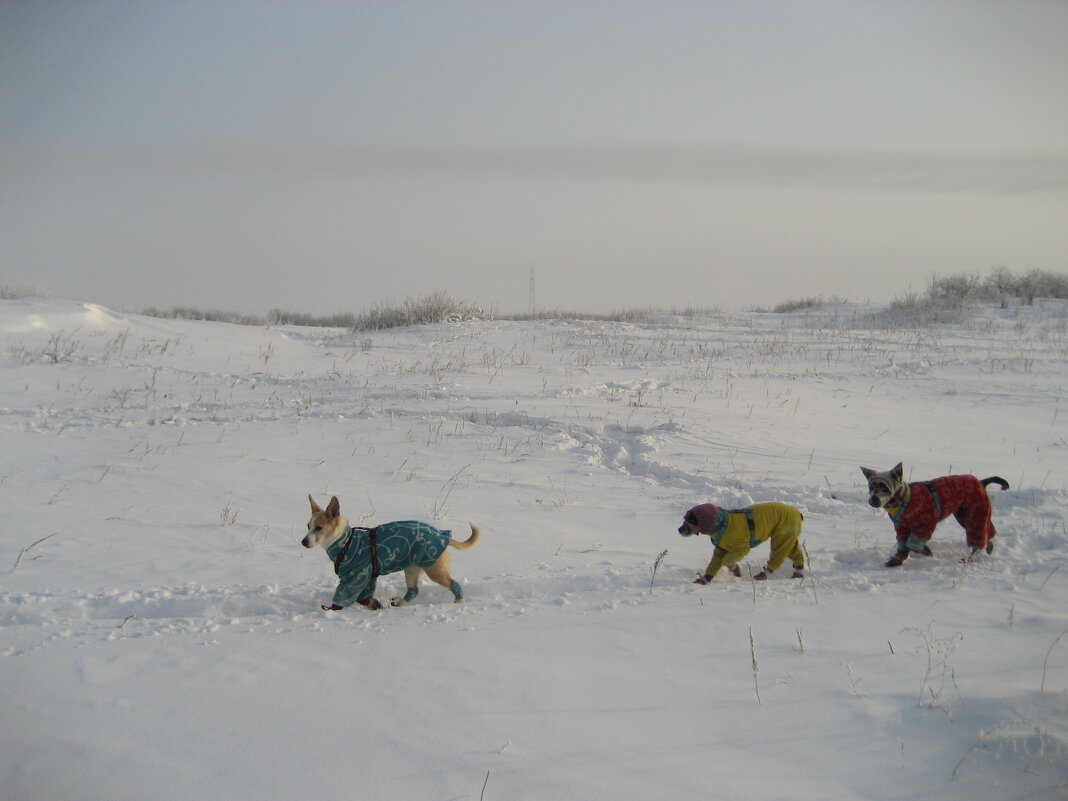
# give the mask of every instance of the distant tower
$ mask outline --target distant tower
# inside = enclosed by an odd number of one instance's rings
[[[529,284],[529,308],[528,310],[531,317],[536,316],[535,284],[534,269],[533,265],[530,267]]]

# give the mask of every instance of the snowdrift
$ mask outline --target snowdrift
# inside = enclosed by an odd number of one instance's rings
[[[163,321],[66,301],[0,301],[0,496],[6,516],[0,543],[0,666],[3,670],[0,781],[5,799],[286,799],[312,797],[447,799],[649,799],[709,795],[736,799],[1048,799],[1068,795],[1067,422],[1060,408],[1068,388],[1068,311],[1062,302],[978,311],[963,322],[917,329],[864,304],[842,304],[790,314],[726,313],[708,318],[664,316],[651,322],[464,322],[354,336],[342,330]],[[323,552],[301,549],[309,492],[324,500],[335,493],[354,526],[417,517],[457,531],[477,519],[483,541],[452,559],[468,603],[431,584],[409,608],[323,613],[335,579]],[[963,531],[947,520],[931,541],[935,556],[884,569],[894,539],[890,521],[864,504],[860,464],[886,469],[901,460],[911,481],[957,471],[1006,477],[1010,491],[991,490],[999,536],[996,555],[966,565]],[[777,499],[803,509],[810,572],[803,581],[723,578],[704,588],[690,583],[709,557],[708,541],[676,535],[683,511],[699,501],[736,506]],[[380,597],[402,592],[399,574],[379,579]],[[759,571],[767,546],[745,565]]]

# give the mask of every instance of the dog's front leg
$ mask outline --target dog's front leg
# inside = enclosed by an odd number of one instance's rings
[[[391,605],[395,607],[403,606],[411,602],[417,597],[419,592],[418,583],[420,574],[423,570],[417,567],[405,568],[406,594],[401,598],[392,598]]]

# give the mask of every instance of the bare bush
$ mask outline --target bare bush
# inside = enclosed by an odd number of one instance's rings
[[[499,319],[513,321],[555,320],[566,320],[604,322],[615,322],[636,323],[647,322],[657,314],[663,314],[662,310],[651,307],[641,307],[632,309],[613,310],[607,313],[595,313],[571,311],[556,309],[543,310],[533,313],[501,315],[495,318]]]
[[[353,329],[359,331],[378,330],[410,326],[484,319],[489,315],[477,304],[456,300],[446,292],[437,291],[425,296],[406,300],[400,305],[381,304],[372,307],[355,318]]]
[[[996,267],[985,278],[976,273],[965,273],[948,276],[932,276],[924,293],[910,290],[892,300],[885,311],[877,316],[884,322],[895,325],[923,325],[961,322],[982,303],[995,303],[1005,308],[1015,301],[1032,305],[1037,298],[1068,299],[1068,276],[1033,269],[1022,276],[1013,273],[1005,267]]]
[[[922,316],[935,323],[948,314],[956,318],[963,312],[979,303],[998,303],[1004,307],[1014,298],[1031,306],[1037,298],[1068,299],[1068,276],[1034,269],[1023,275],[1015,275],[1003,265],[992,270],[985,278],[976,273],[964,273],[947,276],[933,276],[929,281],[926,292],[922,295],[910,290],[890,303],[889,311],[900,314]]]
[[[267,325],[291,325],[309,327],[352,328],[356,327],[356,316],[352,313],[338,313],[333,315],[319,316],[304,313],[287,311],[276,308],[270,311],[267,316]]]
[[[802,298],[785,301],[775,305],[772,309],[772,313],[788,313],[805,310],[821,308],[829,304],[842,303],[846,302],[846,299],[838,296],[833,296],[827,300],[822,296],[814,296],[812,297]]]
[[[217,322],[239,325],[256,326],[262,326],[266,322],[263,317],[219,310],[202,310],[190,307],[172,307],[168,309],[161,309],[154,307],[149,307],[140,312],[144,315],[163,319]]]
[[[1036,298],[1054,298],[1063,299],[1068,298],[1068,275],[1057,274],[1036,270],[1031,270],[1020,279],[1020,286],[1017,295],[1026,301],[1030,306]]]
[[[49,297],[49,293],[44,290],[40,287],[34,284],[26,284],[24,285],[0,285],[0,300],[20,300],[34,298],[42,298]]]
[[[963,273],[944,277],[934,276],[930,279],[926,295],[926,304],[944,310],[956,311],[964,309],[972,305],[979,299],[981,280],[978,274]]]

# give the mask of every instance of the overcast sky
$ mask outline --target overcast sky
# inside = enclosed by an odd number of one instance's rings
[[[439,290],[507,312],[528,310],[532,268],[538,307],[597,312],[641,306],[738,308],[818,295],[882,301],[925,287],[932,274],[985,273],[996,266],[1068,273],[1068,2],[1009,1],[579,2],[484,0],[477,2],[268,2],[264,0],[0,0],[0,284],[36,284],[58,296],[126,309],[179,305],[259,313],[275,308],[314,313],[354,311]]]

